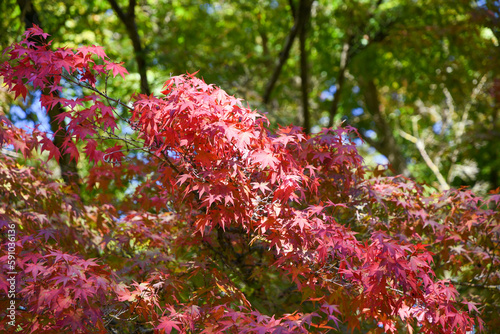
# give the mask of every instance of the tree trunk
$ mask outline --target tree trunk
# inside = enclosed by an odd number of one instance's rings
[[[328,125],[328,127],[333,127],[334,119],[337,113],[340,101],[341,94],[344,88],[345,77],[347,69],[348,64],[350,60],[350,52],[352,44],[353,37],[352,34],[344,44],[340,59],[340,63],[339,72],[336,79],[336,89],[330,110],[330,115]]]
[[[75,160],[70,160],[70,155],[65,153],[62,147],[64,140],[67,136],[67,132],[64,123],[58,123],[56,120],[56,116],[63,112],[63,108],[59,103],[46,112],[51,120],[49,120],[50,128],[54,135],[53,143],[59,150],[61,154],[61,158],[59,160],[59,164],[61,171],[61,175],[65,183],[79,186],[80,182],[77,167]],[[33,27],[34,24],[41,26],[38,14],[31,0],[16,0],[20,8],[26,29]],[[58,96],[58,92],[53,92],[52,95]],[[44,94],[50,94],[47,90]]]
[[[300,2],[299,11],[305,13],[304,24],[302,24],[299,36],[300,50],[300,62],[301,84],[302,104],[302,108],[303,128],[306,133],[310,133],[311,129],[310,118],[310,114],[308,96],[309,92],[308,77],[308,63],[306,46],[307,34],[307,30],[310,14],[312,3],[310,0],[301,0]]]
[[[138,67],[138,71],[140,75],[141,85],[141,91],[143,94],[150,95],[151,93],[149,85],[147,78],[147,68],[146,55],[145,51],[142,46],[135,19],[135,12],[136,0],[129,0],[128,8],[126,13],[124,12],[115,0],[108,0],[111,6],[119,18],[125,26],[130,39],[131,39],[133,46],[135,59]]]
[[[266,105],[269,103],[271,94],[278,79],[281,72],[282,68],[289,56],[290,51],[296,36],[302,29],[307,22],[309,17],[311,8],[312,2],[311,0],[301,0],[301,9],[304,8],[307,10],[296,12],[292,1],[290,1],[291,10],[294,17],[294,24],[289,33],[285,42],[284,48],[280,53],[276,66],[272,74],[270,79],[267,84],[263,96],[263,101]],[[302,2],[309,5],[303,6]]]
[[[407,166],[405,158],[400,149],[393,134],[391,126],[386,121],[385,116],[381,110],[378,92],[377,88],[373,79],[359,78],[360,87],[364,96],[366,111],[370,113],[375,124],[377,136],[377,140],[368,140],[366,141],[382,154],[386,156],[394,170],[398,174],[407,174]]]

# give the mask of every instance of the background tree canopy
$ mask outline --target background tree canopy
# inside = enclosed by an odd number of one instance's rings
[[[412,321],[417,331],[433,332],[433,319],[442,319],[442,332],[481,328],[482,322],[468,317],[482,316],[487,330],[498,328],[499,294],[498,203],[500,126],[498,108],[500,103],[499,46],[500,1],[433,0],[164,1],[160,0],[57,1],[5,0],[0,3],[1,49],[23,40],[30,52],[21,53],[19,44],[2,55],[0,69],[6,84],[0,85],[0,140],[23,152],[38,140],[42,150],[21,164],[21,155],[3,146],[0,164],[0,229],[11,219],[22,227],[24,300],[30,308],[24,324],[49,328],[78,328],[100,322],[101,330],[129,332],[187,328],[219,331],[221,318],[249,331],[265,322],[273,330],[286,323],[296,329],[312,325],[294,314],[298,310],[311,315],[320,300],[326,327],[342,315],[341,332],[349,326],[363,332],[395,332]],[[16,126],[27,129],[38,127],[47,137],[21,140],[23,133],[12,130],[4,115]],[[107,80],[104,69],[117,76],[124,70],[101,57],[104,49],[109,58],[130,70],[126,80]],[[266,113],[270,123],[261,122],[256,113],[238,105],[237,98]],[[59,74],[45,73],[44,57],[57,60]],[[87,310],[70,298],[74,290],[89,297]],[[158,112],[164,119],[152,133],[149,114]],[[42,33],[33,23],[51,35],[52,47],[43,50]],[[166,111],[180,100],[184,103],[177,119]],[[43,84],[39,90],[23,91],[35,76]],[[222,100],[237,109],[214,115]],[[167,299],[169,308],[159,311],[153,300]],[[85,128],[88,115],[103,125]],[[418,305],[417,298],[433,310],[433,317]],[[246,311],[229,308],[244,300]],[[202,114],[192,105],[209,103]],[[40,162],[60,151],[61,159]],[[217,133],[209,122],[223,123]],[[57,300],[60,307],[40,307]],[[242,316],[249,323],[237,324],[234,319]],[[230,96],[204,82],[225,88]],[[73,267],[79,270],[81,280],[74,278]],[[87,69],[78,73],[81,58]],[[125,313],[129,322],[115,321]],[[27,95],[23,100],[15,100],[14,94]],[[448,190],[468,186],[472,191]],[[460,294],[455,309],[455,286]],[[309,138],[292,125],[303,127]],[[2,277],[0,291],[7,291]],[[53,107],[44,113],[40,105]],[[169,77],[174,84],[163,87]],[[366,171],[361,156],[372,171]],[[32,35],[22,35],[30,27]]]
[[[37,23],[54,38],[55,46],[104,45],[111,59],[123,61],[134,76],[123,85],[111,88],[122,97],[136,90],[146,94],[159,91],[166,76],[197,71],[208,82],[214,83],[250,103],[251,107],[267,112],[273,126],[293,123],[315,133],[322,127],[343,122],[357,127],[366,143],[362,146],[369,165],[377,163],[390,164],[390,169],[440,189],[466,185],[481,193],[499,187],[500,159],[497,146],[500,134],[498,112],[500,78],[498,73],[499,3],[491,1],[449,0],[405,0],[313,1],[309,0],[263,1],[55,1],[7,0],[1,3],[2,48],[19,39],[26,26]],[[36,117],[36,112],[19,112],[9,106],[10,100],[2,98],[3,110],[12,119],[17,121]]]

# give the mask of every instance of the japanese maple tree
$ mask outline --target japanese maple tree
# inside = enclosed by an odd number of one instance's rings
[[[52,143],[51,135],[35,127],[30,134],[16,127],[5,117],[0,117],[0,145],[23,154],[23,163],[4,155],[0,161],[0,228],[6,230],[14,223],[17,229],[16,250],[17,285],[15,326],[2,316],[1,326],[12,332],[87,332],[286,333],[341,331],[347,328],[373,332],[463,333],[482,329],[485,319],[490,327],[495,325],[495,303],[499,293],[483,295],[459,288],[496,287],[499,283],[499,195],[481,198],[464,189],[435,194],[404,178],[375,177],[365,168],[352,140],[357,131],[347,126],[307,137],[300,128],[289,126],[270,132],[266,116],[243,106],[242,101],[190,74],[172,77],[166,81],[161,96],[135,94],[131,104],[123,97],[111,97],[107,90],[108,76],[126,78],[127,70],[109,60],[101,46],[52,49],[45,33],[36,25],[25,33],[26,38],[6,51],[6,59],[0,66],[0,73],[6,86],[17,96],[25,97],[29,89],[42,90],[41,104],[47,110],[60,103],[66,110],[53,121],[65,124],[67,134],[62,152]],[[93,199],[85,200],[78,191],[54,179],[39,154],[47,151],[49,161],[69,153],[74,160],[91,164],[82,186]],[[9,281],[5,270],[0,277],[0,315],[8,308]],[[64,93],[66,85],[80,86],[82,93],[73,98]],[[2,246],[2,264],[7,262],[6,246]],[[119,130],[126,125],[132,135]]]

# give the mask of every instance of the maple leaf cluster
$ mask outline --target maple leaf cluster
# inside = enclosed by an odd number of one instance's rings
[[[357,328],[376,332],[463,333],[484,327],[481,315],[494,325],[486,297],[464,288],[489,287],[499,284],[499,195],[481,198],[466,190],[454,190],[441,194],[427,194],[421,186],[402,178],[371,178],[352,140],[357,131],[349,127],[326,129],[314,136],[305,135],[300,128],[289,126],[270,131],[265,116],[242,105],[242,101],[190,74],[172,77],[165,83],[161,96],[135,95],[132,105],[110,97],[101,87],[108,77],[127,74],[121,65],[110,62],[100,46],[51,50],[46,34],[36,26],[26,32],[26,38],[6,51],[8,59],[0,65],[0,73],[6,86],[17,96],[25,97],[29,89],[42,90],[41,104],[47,110],[60,103],[66,110],[55,120],[65,125],[67,134],[61,152],[46,133],[36,128],[30,134],[18,129],[4,117],[0,118],[0,145],[22,153],[31,162],[43,166],[36,152],[48,151],[48,160],[68,153],[73,160],[85,159],[91,165],[83,184],[94,199],[86,202],[74,189],[54,180],[48,169],[30,167],[4,155],[0,163],[0,230],[17,225],[17,326],[9,327],[5,318],[0,324],[12,332],[130,332],[152,329],[160,333],[181,332],[300,333]],[[6,309],[8,288],[7,275],[0,273],[0,315]],[[74,98],[65,97],[63,85],[78,85],[85,92]],[[133,137],[118,132],[120,121],[133,129]],[[6,247],[1,247],[0,259],[6,263]]]

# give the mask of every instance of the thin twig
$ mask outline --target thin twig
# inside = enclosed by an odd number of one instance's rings
[[[452,280],[451,282],[454,284],[464,286],[481,288],[486,289],[500,290],[500,285],[489,285],[473,283],[465,282],[461,282]]]
[[[134,110],[134,108],[129,106],[118,99],[116,99],[109,97],[108,96],[97,89],[88,85],[84,84],[79,81],[76,80],[69,76],[61,75],[63,78],[83,88],[86,88],[97,93],[103,97],[112,101],[132,111]]]

